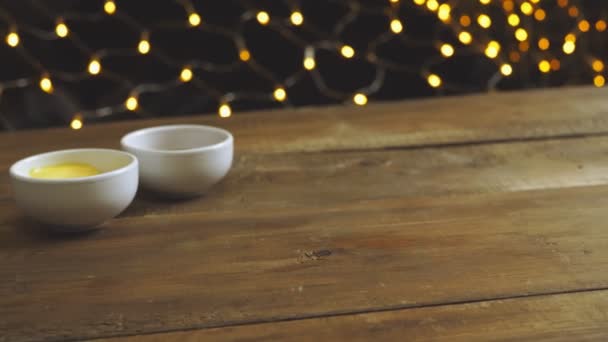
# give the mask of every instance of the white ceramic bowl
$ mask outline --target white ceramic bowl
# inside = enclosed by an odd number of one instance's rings
[[[205,192],[224,177],[231,167],[233,158],[233,137],[228,131],[215,127],[199,125],[169,125],[143,129],[132,132],[123,137],[121,141],[122,148],[136,156],[140,164],[140,175],[141,185],[147,189],[173,197],[189,197],[199,195]]]
[[[74,149],[45,153],[22,159],[11,166],[10,173],[15,198],[18,206],[29,216],[39,222],[51,225],[54,230],[69,231],[78,231],[92,228],[117,215],[121,212],[132,202],[138,187],[138,161],[133,155],[119,150],[101,149]],[[63,179],[48,179],[32,178],[29,174],[33,168],[59,164],[64,163],[87,163],[98,169],[101,173],[93,176]]]

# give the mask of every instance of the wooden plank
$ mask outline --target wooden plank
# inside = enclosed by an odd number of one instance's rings
[[[362,314],[242,326],[147,335],[139,335],[121,338],[102,339],[101,342],[222,341],[444,341],[449,342],[498,341],[546,341],[557,342],[586,341],[608,341],[608,291],[588,292],[490,301]]]
[[[608,132],[608,106],[605,100],[605,90],[591,87],[576,87],[556,89],[528,90],[521,92],[511,92],[372,104],[363,108],[348,106],[313,107],[269,112],[265,111],[236,114],[227,120],[209,116],[169,118],[120,122],[87,126],[78,132],[64,129],[39,130],[0,134],[0,164],[6,164],[31,154],[57,149],[81,147],[117,147],[121,136],[135,129],[162,124],[191,123],[217,125],[228,129],[235,134],[236,147],[239,152],[256,153],[281,153],[285,152],[368,149],[520,139]]]
[[[608,160],[605,156],[608,149],[608,137],[594,137],[590,138],[437,148],[348,153],[241,154],[237,157],[234,168],[225,181],[212,189],[208,196],[191,201],[169,202],[142,193],[123,216],[160,215],[173,215],[190,212],[225,211],[238,211],[244,209],[274,210],[279,208],[298,207],[321,208],[339,203],[370,199],[423,196],[452,196],[471,193],[485,193],[604,184],[608,183]],[[0,222],[8,222],[20,217],[10,196],[8,185],[8,174],[0,175]]]
[[[608,220],[608,185],[462,196],[363,201],[320,208],[287,208],[280,210],[249,210],[128,218],[110,222],[106,229],[93,234],[65,239],[48,237],[31,228],[0,225],[0,330],[5,340],[28,340],[101,337],[111,335],[209,327],[384,309],[393,309],[478,300],[608,287],[608,231],[604,225]]]

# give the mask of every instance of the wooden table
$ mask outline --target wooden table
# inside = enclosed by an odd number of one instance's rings
[[[375,104],[362,108],[344,106],[236,115],[227,121],[209,117],[131,121],[86,127],[80,131],[56,129],[1,134],[0,142],[0,341],[106,338],[110,341],[287,340],[335,341],[340,340],[467,341],[488,340],[608,341],[608,95],[605,90],[583,87]],[[19,158],[54,149],[91,146],[116,148],[122,134],[140,127],[177,122],[211,124],[227,128],[235,134],[236,154],[234,166],[228,177],[203,198],[177,203],[140,194],[128,210],[95,233],[70,237],[47,235],[26,222],[14,205],[8,184],[7,167]]]

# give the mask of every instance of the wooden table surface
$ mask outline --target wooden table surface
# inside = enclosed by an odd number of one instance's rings
[[[205,117],[140,120],[88,126],[79,131],[53,129],[0,134],[0,341],[107,339],[112,342],[228,340],[314,340],[319,341],[389,339],[415,341],[608,341],[608,98],[606,90],[582,87],[373,104],[363,108],[344,106],[239,114],[227,120]],[[217,125],[233,131],[236,145],[235,163],[227,178],[204,197],[189,201],[168,201],[141,193],[126,211],[92,234],[59,237],[45,233],[24,219],[13,202],[8,177],[9,165],[24,156],[56,149],[80,147],[118,147],[120,137],[130,130],[153,125],[184,122]]]

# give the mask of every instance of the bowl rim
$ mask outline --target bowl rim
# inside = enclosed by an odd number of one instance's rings
[[[175,124],[171,125],[163,125],[144,128],[130,132],[123,136],[120,141],[122,149],[128,148],[138,151],[170,155],[180,155],[197,153],[219,149],[225,146],[233,144],[234,137],[229,131],[219,127],[195,124]],[[190,128],[199,129],[205,131],[214,131],[224,135],[224,139],[217,143],[187,149],[171,150],[159,149],[137,146],[126,141],[136,136],[144,135],[161,131],[184,129],[185,128]]]
[[[58,150],[41,153],[26,157],[17,161],[11,165],[9,171],[11,178],[21,181],[39,184],[57,184],[80,183],[91,183],[106,180],[123,174],[134,168],[138,168],[138,159],[132,154],[118,149],[98,148],[77,148],[71,149]],[[83,177],[71,178],[50,179],[46,178],[36,178],[22,175],[16,171],[19,164],[35,159],[46,157],[55,154],[60,154],[69,153],[72,152],[108,152],[125,155],[130,158],[130,162],[126,165],[116,169],[96,175]]]

